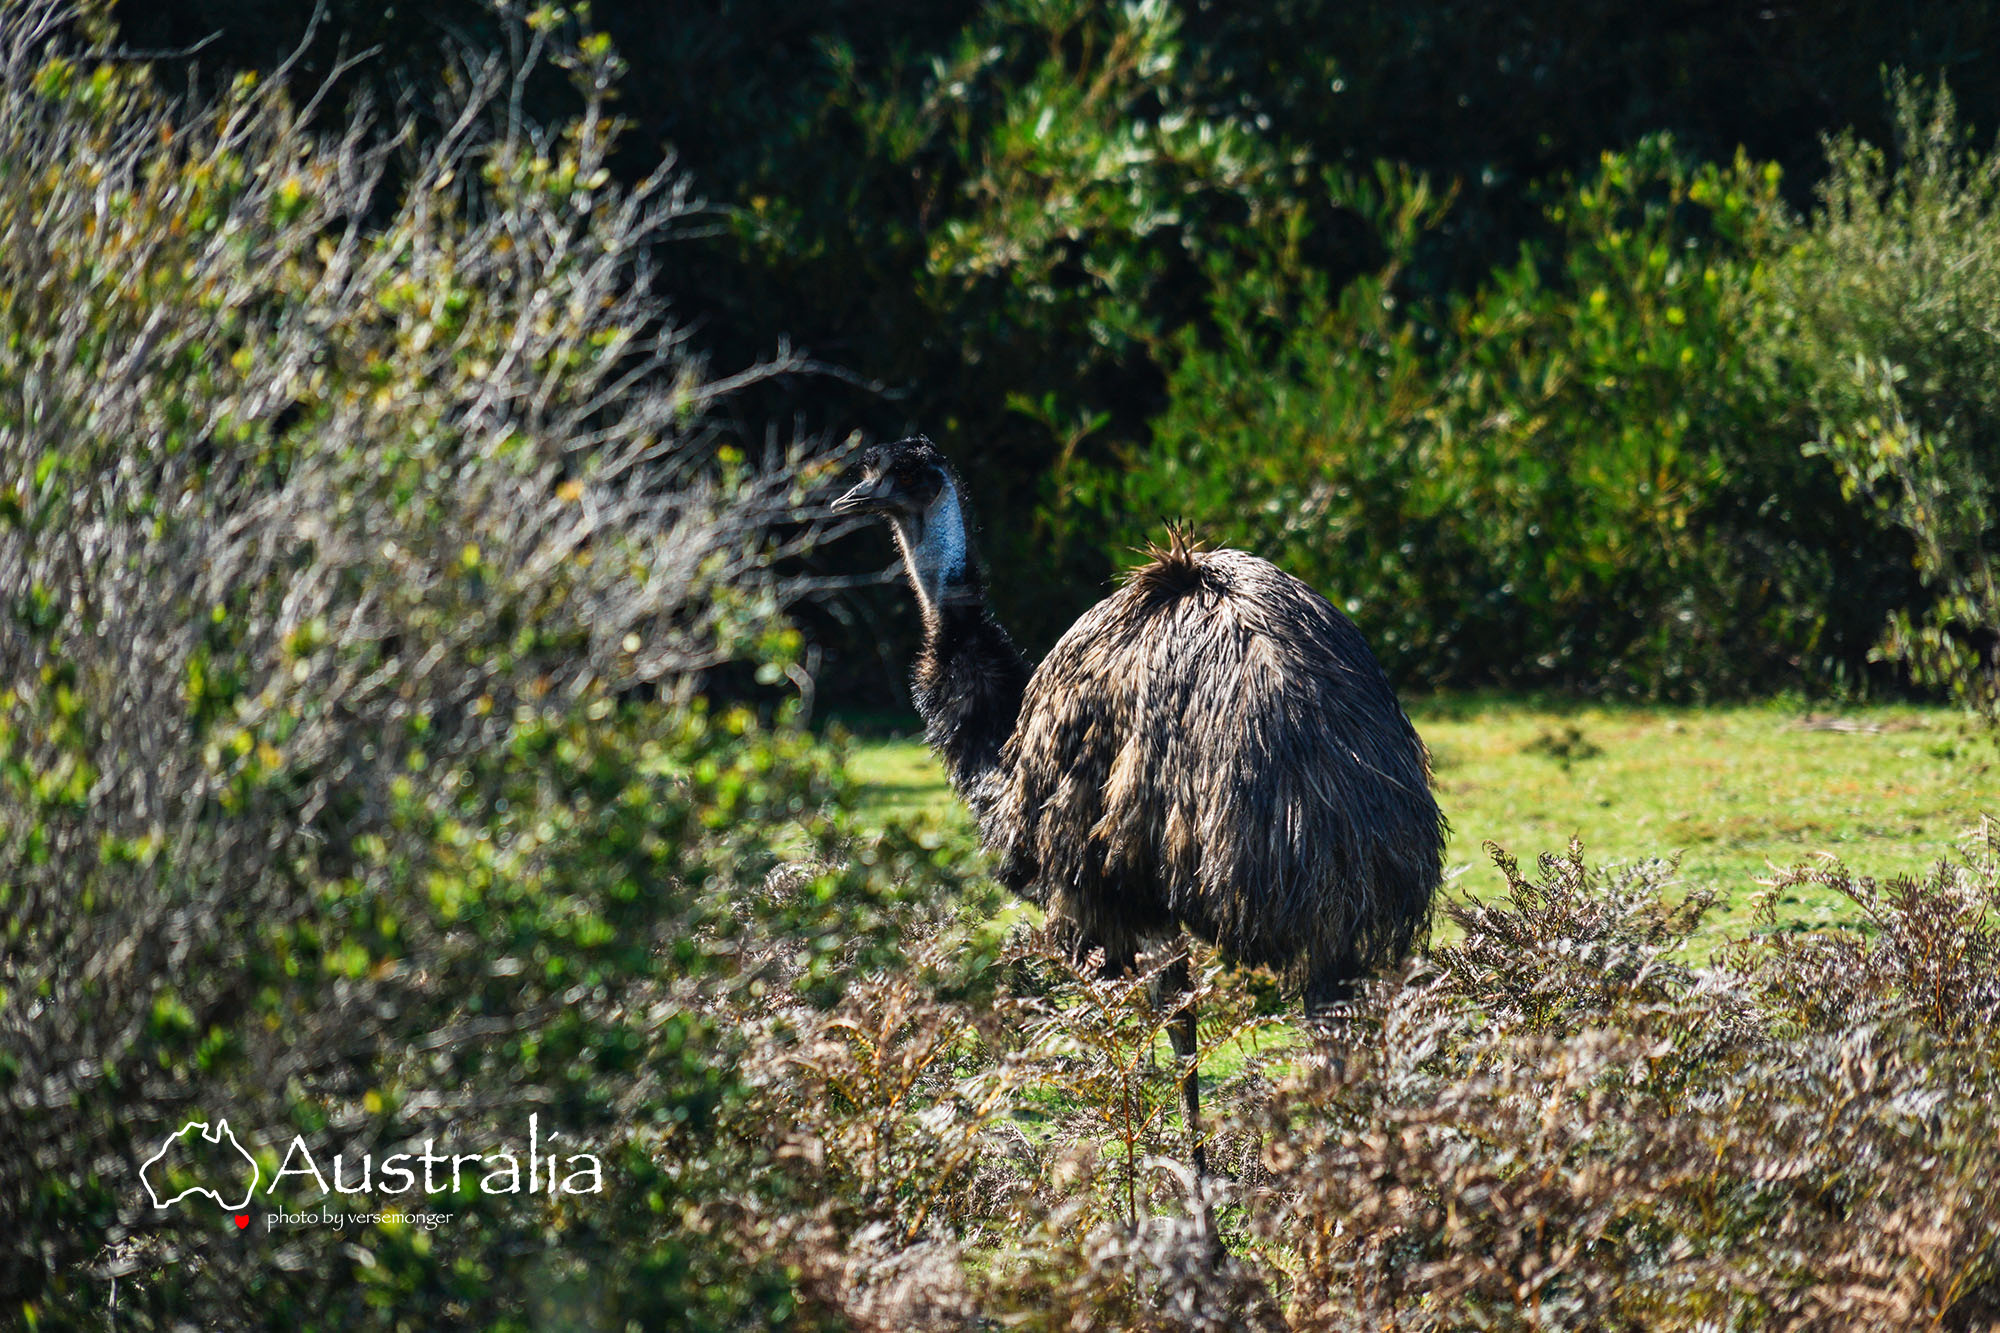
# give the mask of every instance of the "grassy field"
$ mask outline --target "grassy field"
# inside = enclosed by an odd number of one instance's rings
[[[1441,804],[1453,826],[1448,865],[1458,888],[1480,896],[1503,882],[1481,846],[1493,841],[1526,862],[1578,835],[1594,862],[1680,854],[1683,882],[1716,890],[1722,903],[1710,925],[1710,939],[1747,928],[1759,879],[1823,852],[1837,855],[1858,873],[1882,877],[1921,870],[1950,852],[1956,840],[1984,812],[2000,814],[2000,775],[1992,743],[1968,737],[1953,710],[1899,706],[1812,713],[1782,703],[1720,707],[1567,706],[1470,696],[1414,704],[1411,716],[1432,751]],[[889,734],[856,740],[850,769],[864,786],[866,812],[964,824],[968,818],[918,737]],[[1804,928],[1843,919],[1843,900],[1789,892],[1778,905],[1782,921]]]

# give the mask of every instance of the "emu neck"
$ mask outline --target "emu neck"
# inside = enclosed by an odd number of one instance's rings
[[[935,501],[920,515],[898,518],[894,525],[895,536],[923,613],[927,634],[932,631],[948,601],[983,603],[983,592],[974,571],[966,525],[955,483],[947,477]]]
[[[925,721],[927,742],[944,764],[955,787],[982,819],[990,802],[987,778],[998,771],[1002,747],[1015,728],[1028,675],[1027,667],[1005,631],[992,616],[974,560],[956,486],[949,480],[925,514],[896,523],[896,536],[924,618],[924,646],[915,671],[913,700]]]

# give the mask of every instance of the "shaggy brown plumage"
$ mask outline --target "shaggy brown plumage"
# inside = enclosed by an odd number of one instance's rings
[[[999,795],[983,827],[1005,880],[1120,958],[1180,926],[1235,961],[1269,966],[1289,976],[1313,1003],[1337,997],[1344,983],[1403,956],[1426,923],[1441,876],[1443,822],[1432,795],[1426,752],[1354,624],[1321,596],[1264,560],[1235,550],[1195,551],[1177,533],[1173,544],[1075,623],[1034,671],[1000,762]]]
[[[955,786],[973,808],[1005,882],[1072,928],[1080,949],[1103,948],[1110,969],[1127,969],[1141,952],[1187,931],[1235,961],[1272,967],[1299,986],[1310,1006],[1338,998],[1353,979],[1403,956],[1426,925],[1441,877],[1446,826],[1431,793],[1428,755],[1356,627],[1321,595],[1264,560],[1237,550],[1199,551],[1180,530],[1119,588],[1079,619],[1031,674],[987,609],[954,473],[926,438],[868,450],[861,481],[835,503],[836,513],[879,513],[890,519],[925,618],[925,646],[916,668],[915,701]],[[1193,1054],[1194,1012],[1184,1006],[1171,1030],[1181,1056]],[[1183,1082],[1191,1134],[1196,1120],[1192,1067]],[[1163,975],[1176,990],[1187,986],[1184,963]]]

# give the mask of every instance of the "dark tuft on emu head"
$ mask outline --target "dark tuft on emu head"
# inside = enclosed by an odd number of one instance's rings
[[[861,480],[833,502],[831,511],[838,515],[881,515],[893,518],[922,515],[944,488],[951,474],[942,455],[927,437],[917,436],[869,448],[860,457]]]
[[[1165,546],[1150,541],[1142,553],[1150,557],[1150,562],[1131,571],[1126,581],[1145,589],[1174,594],[1194,591],[1202,583],[1204,575],[1202,560],[1205,548],[1184,523],[1169,522],[1167,526],[1168,541]]]

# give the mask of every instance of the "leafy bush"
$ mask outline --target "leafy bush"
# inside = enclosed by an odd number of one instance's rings
[[[1899,77],[1891,86],[1895,113],[1893,157],[1848,131],[1829,140],[1819,208],[1773,265],[1772,285],[1785,336],[1779,346],[1818,422],[1813,447],[1838,468],[1844,490],[1906,537],[1926,593],[1913,608],[1897,609],[1878,650],[1927,686],[1949,690],[2000,717],[2000,469],[2000,185],[2000,150],[1982,154],[1971,146],[1948,88],[1931,91]]]
[[[1425,182],[1385,171],[1365,188],[1342,181],[1343,198],[1391,239],[1391,265],[1342,288],[1282,265],[1233,284],[1214,274],[1216,341],[1183,337],[1167,411],[1154,422],[1152,444],[1100,482],[1112,548],[1133,544],[1154,515],[1181,513],[1217,539],[1257,550],[1345,601],[1396,676],[1435,684],[1550,683],[1665,694],[1746,688],[1839,662],[1844,639],[1869,630],[1864,613],[1834,598],[1837,495],[1771,422],[1785,410],[1757,345],[1752,273],[1780,220],[1774,171],[1740,160],[1731,169],[1688,165],[1665,140],[1650,140],[1564,190],[1546,208],[1557,239],[1442,310],[1400,303],[1398,276],[1441,208]]]
[[[1261,132],[1254,119],[1205,96],[1198,52],[1184,40],[1182,11],[1160,0],[1108,6],[1081,0],[1011,0],[976,8],[948,49],[915,70],[911,88],[870,86],[850,44],[832,45],[842,119],[852,118],[866,148],[862,172],[888,175],[877,187],[920,196],[916,219],[898,218],[878,245],[916,266],[905,276],[928,354],[904,367],[939,404],[944,419],[913,422],[950,442],[976,502],[995,517],[989,540],[996,566],[1021,573],[995,582],[1003,611],[1031,643],[1050,642],[1088,602],[1108,567],[1093,530],[1083,539],[1060,508],[1105,437],[1137,432],[1158,401],[1161,356],[1176,331],[1199,319],[1208,270],[1236,268],[1305,221],[1298,187],[1307,177],[1302,152]],[[775,207],[739,224],[747,243],[767,250],[813,244],[818,219],[778,214]],[[954,329],[955,340],[934,352],[938,327]]]
[[[332,117],[246,75],[213,101],[170,97],[58,4],[16,0],[0,11],[0,661],[0,1140],[0,1302],[38,1326],[264,1321],[302,1326],[608,1319],[719,1327],[792,1305],[781,1261],[688,1227],[687,1199],[741,1184],[740,1162],[707,1154],[719,1115],[745,1092],[735,1033],[703,1016],[703,989],[789,987],[826,997],[841,967],[879,964],[892,944],[878,922],[931,857],[910,842],[874,843],[836,861],[836,761],[783,711],[774,724],[693,696],[706,667],[746,659],[774,682],[799,668],[773,560],[814,464],[805,452],[753,469],[717,435],[710,409],[728,383],[710,374],[649,293],[650,249],[683,227],[685,188],[664,172],[629,191],[608,180],[616,57],[602,40],[530,15],[513,60],[470,60],[443,102],[389,125]],[[302,1201],[260,1195],[244,1235],[194,1204],[156,1211],[138,1167],[183,1120],[225,1118],[253,1145],[267,1183],[295,1134],[319,1157],[524,1141],[530,1115],[602,1159],[603,1196],[492,1196],[471,1184],[427,1203],[458,1216],[450,1227],[264,1228],[263,1209]],[[574,79],[585,114],[545,129],[511,110],[509,95],[547,59]],[[784,893],[759,888],[783,850],[815,865]],[[409,1202],[367,1193],[325,1203],[361,1213]],[[751,964],[781,951],[783,978]]]

